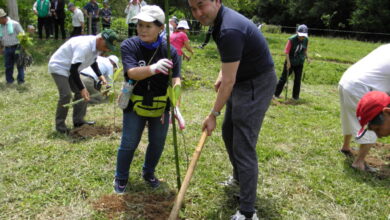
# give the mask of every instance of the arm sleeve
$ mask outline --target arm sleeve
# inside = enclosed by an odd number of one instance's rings
[[[77,15],[79,21],[83,23],[84,23],[84,17],[83,13],[78,13],[78,17]]]
[[[82,63],[85,61],[85,57],[87,56],[86,51],[88,51],[88,49],[82,46],[80,48],[80,45],[76,45],[79,47],[77,48],[73,48],[76,46],[73,46],[72,50],[74,51],[73,56],[71,62],[71,64]]]
[[[122,62],[123,66],[124,76],[127,82],[129,79],[127,73],[129,69],[139,66],[137,56],[136,58],[137,51],[133,42],[132,43],[129,39],[124,41],[123,41],[121,45],[121,50]]]
[[[15,29],[17,34],[18,33],[24,33],[24,31],[22,27],[19,23],[17,23]]]
[[[288,40],[288,42],[286,44],[284,52],[285,54],[289,54],[292,46],[291,40]]]
[[[227,30],[222,33],[221,34],[221,38],[218,45],[218,49],[220,53],[221,59],[222,62],[226,63],[240,61],[242,57],[243,48],[244,48],[245,37],[243,33],[236,30]]]
[[[73,83],[80,91],[85,88],[84,85],[81,80],[80,77],[78,70],[78,67],[82,64],[80,63],[76,63],[71,65],[70,72],[69,81],[71,85]]]
[[[33,10],[35,10],[36,12],[37,8],[37,3],[36,0],[33,6]]]
[[[97,62],[95,61],[91,66],[91,67],[94,71],[97,77],[100,77],[102,74],[100,70]]]
[[[180,77],[181,75],[181,70],[179,64],[178,66],[179,62],[179,59],[181,59],[180,55],[179,57],[176,50],[174,47],[171,47],[171,52],[172,60],[173,64],[172,75],[173,78]]]

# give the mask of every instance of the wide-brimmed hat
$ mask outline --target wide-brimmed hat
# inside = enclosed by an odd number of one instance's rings
[[[190,29],[188,24],[186,20],[180,20],[177,27],[179,30],[181,28],[186,29]]]
[[[355,139],[359,139],[364,136],[364,135],[367,130],[366,125],[382,112],[384,108],[388,106],[390,103],[390,97],[387,93],[379,91],[374,91],[366,93],[363,97],[362,97],[358,103],[356,113],[356,115],[361,126],[361,128],[358,132]]]
[[[3,17],[7,16],[6,11],[5,13],[4,9],[0,8],[0,17]]]
[[[162,24],[164,24],[165,19],[165,15],[163,10],[158,6],[154,5],[147,5],[142,7],[140,13],[139,13],[130,20],[137,20],[135,19],[141,20],[147,22],[153,22],[157,20],[158,21]]]
[[[115,65],[117,67],[115,68],[119,68],[119,58],[118,57],[114,55],[110,55],[109,57],[108,55],[108,59],[112,61],[112,63],[113,61]]]
[[[118,40],[118,36],[116,32],[110,29],[106,29],[102,31],[100,35],[105,41],[108,47],[111,51],[114,51],[115,49],[114,42]]]
[[[308,27],[304,24],[300,25],[299,25],[297,29],[297,33],[299,37],[300,36],[308,37]]]

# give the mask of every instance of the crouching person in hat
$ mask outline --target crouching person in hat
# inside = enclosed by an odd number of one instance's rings
[[[102,85],[103,81],[98,78],[94,70],[93,70],[91,66],[85,69],[81,70],[80,75],[81,80],[85,86],[90,95],[90,100],[87,104],[98,104],[102,103],[106,101],[108,97],[101,93],[102,91]],[[108,57],[98,56],[96,61],[101,74],[103,75],[107,82],[106,89],[105,90],[111,88],[112,84],[112,79],[114,72],[118,67],[119,60],[117,56],[112,55]],[[86,110],[82,112],[86,113]]]
[[[388,93],[390,92],[390,43],[379,47],[350,67],[348,69],[343,75],[339,83],[340,106],[342,127],[344,138],[342,147],[340,151],[347,156],[352,156],[350,144],[351,142],[352,136],[358,132],[361,126],[356,115],[356,108],[359,101],[365,94],[371,91],[382,91]],[[374,131],[367,131],[364,136],[363,136],[355,141],[360,145],[359,151],[357,156],[352,164],[353,168],[364,171],[375,172],[375,169],[366,164],[365,159],[371,147],[376,143],[377,137]]]
[[[126,39],[121,45],[121,50],[124,73],[124,77],[126,81],[132,80],[134,87],[128,106],[123,110],[123,129],[121,141],[118,151],[114,187],[115,193],[124,194],[128,182],[130,166],[136,149],[139,143],[146,124],[148,124],[148,144],[144,162],[142,176],[148,185],[155,189],[161,183],[155,175],[155,170],[163,151],[168,130],[170,102],[167,97],[168,79],[169,81],[168,70],[173,69],[172,82],[172,86],[180,84],[180,70],[178,66],[179,58],[175,49],[171,46],[172,61],[167,59],[167,42],[159,34],[163,31],[165,16],[161,8],[154,5],[151,6],[147,5],[142,8],[140,13],[131,19],[137,19],[137,30],[138,36]]]
[[[117,34],[108,28],[96,36],[80,36],[71,38],[60,47],[52,56],[49,61],[48,68],[57,86],[59,94],[55,119],[56,130],[61,133],[68,133],[69,130],[65,123],[69,108],[62,106],[69,103],[72,97],[72,91],[74,94],[74,101],[83,98],[85,101],[75,105],[73,111],[73,123],[76,128],[85,124],[94,124],[94,122],[88,122],[84,120],[84,118],[87,103],[90,99],[90,95],[80,78],[80,71],[89,66],[93,69],[99,79],[105,84],[108,83],[100,71],[96,60],[98,55],[102,53],[114,50],[114,41],[117,40]]]
[[[19,33],[24,33],[24,31],[19,23],[15,21],[8,17],[4,10],[0,8],[0,54],[4,53],[5,67],[5,75],[7,84],[12,84],[14,81],[13,73],[14,69],[14,66],[17,62],[18,57],[17,52],[20,48],[19,41],[17,37]],[[24,83],[24,66],[17,66],[18,75],[17,76],[17,80],[19,84]]]
[[[283,71],[276,87],[275,93],[275,97],[279,97],[289,76],[294,72],[294,82],[292,96],[294,100],[299,100],[300,91],[302,74],[304,65],[305,59],[308,59],[307,53],[308,45],[308,29],[306,25],[302,24],[303,25],[298,26],[296,34],[288,38],[287,43],[285,47],[286,61],[285,59]]]
[[[380,138],[390,136],[390,97],[387,93],[379,91],[371,91],[373,92],[366,93],[359,101],[357,106],[356,115],[359,121],[361,128],[358,133],[356,137],[358,139],[362,138],[368,130],[372,131]]]

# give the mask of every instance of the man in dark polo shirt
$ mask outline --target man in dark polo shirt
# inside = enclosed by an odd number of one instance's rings
[[[256,145],[262,122],[271,100],[276,84],[276,77],[273,61],[265,39],[255,25],[247,18],[235,11],[222,5],[221,0],[188,0],[192,14],[202,25],[213,26],[212,36],[217,45],[221,57],[222,67],[214,86],[217,93],[213,108],[202,124],[209,136],[216,127],[216,118],[226,103],[226,110],[222,128],[222,135],[233,169],[233,176],[232,183],[238,183],[240,187],[240,205],[239,209],[232,219],[258,219],[254,209],[258,177],[258,164],[256,152]]]

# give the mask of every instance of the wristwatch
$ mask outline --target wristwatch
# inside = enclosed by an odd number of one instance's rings
[[[222,113],[220,112],[216,112],[218,111],[211,110],[211,114],[216,117],[220,115]]]

